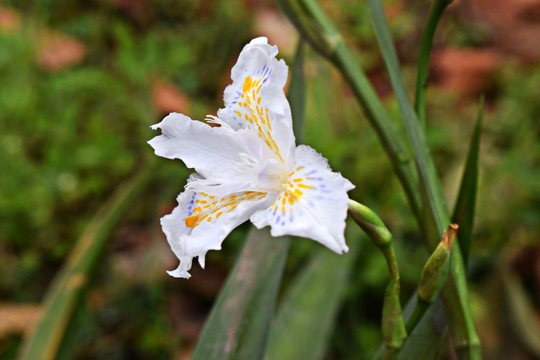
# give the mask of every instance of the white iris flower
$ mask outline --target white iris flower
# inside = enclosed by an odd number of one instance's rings
[[[245,46],[232,70],[233,83],[226,88],[224,95],[225,108],[219,110],[216,116],[210,116],[206,119],[215,126],[193,120],[183,114],[173,113],[164,118],[161,123],[153,125],[152,129],[161,129],[162,134],[149,141],[157,155],[171,159],[181,159],[188,167],[197,170],[190,177],[184,191],[177,198],[178,205],[172,213],[160,219],[163,230],[172,249],[180,261],[179,268],[168,273],[173,276],[188,278],[193,258],[197,256],[202,268],[207,250],[219,250],[224,239],[234,228],[249,219],[258,229],[270,225],[272,236],[291,235],[310,238],[319,242],[337,253],[348,252],[344,237],[345,220],[348,206],[348,191],[355,188],[349,181],[329,168],[327,160],[309,146],[301,145],[296,148],[290,108],[283,89],[287,79],[288,69],[284,61],[276,59],[277,47],[269,45],[266,38],[260,36]]]

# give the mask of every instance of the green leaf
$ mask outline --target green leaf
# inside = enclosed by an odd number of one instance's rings
[[[422,230],[431,249],[435,247],[443,235],[443,231],[450,223],[450,216],[436,169],[427,144],[424,132],[411,103],[400,69],[398,60],[381,2],[377,0],[369,0],[370,9],[376,34],[390,78],[393,89],[397,99],[408,136],[412,144],[420,183],[420,192],[423,202]],[[465,357],[476,359],[480,357],[479,339],[474,326],[469,301],[463,261],[458,243],[453,252],[451,266],[451,277],[442,295],[448,311],[448,318],[453,328],[452,334],[456,350]]]
[[[446,8],[453,0],[434,0],[430,12],[422,40],[422,42],[418,58],[417,75],[415,95],[415,103],[414,105],[416,113],[422,126],[425,126],[425,102],[429,69],[430,57],[432,49],[435,32],[440,19],[442,16]]]
[[[42,313],[43,314],[34,330],[23,344],[19,359],[24,360],[55,359],[67,326],[70,320],[78,300],[88,281],[91,273],[100,257],[102,251],[111,231],[129,204],[148,181],[153,173],[152,168],[146,168],[130,181],[120,185],[118,189],[113,195],[100,209],[90,221],[71,252],[65,264],[56,276],[45,297]]]
[[[444,311],[444,307],[441,301],[436,301],[426,312],[412,333],[408,337],[399,354],[398,359],[403,360],[432,359],[437,359],[442,347],[444,343],[444,337],[447,331],[446,321],[439,321],[445,318]],[[413,302],[407,306],[405,312],[407,313],[411,311],[415,304]]]
[[[398,354],[397,359],[402,360],[433,359],[438,359],[441,348],[444,343],[444,337],[448,330],[447,321],[445,320],[444,307],[440,299],[430,306],[426,310],[413,331],[409,333],[407,338]],[[414,314],[418,309],[418,298],[415,293],[408,301],[403,311],[404,316],[408,323]],[[380,360],[385,359],[388,357],[384,344],[382,344],[373,359]]]
[[[272,360],[320,359],[324,356],[327,345],[344,292],[351,267],[356,254],[356,246],[352,246],[350,253],[343,255],[337,255],[324,248],[319,250],[309,263],[295,279],[282,301],[272,327],[265,359]]]
[[[305,94],[304,58],[304,43],[301,38],[297,46],[291,79],[288,92],[288,98],[290,103],[293,122],[293,130],[296,137],[297,143],[301,143],[303,136],[303,127],[305,115],[305,105],[306,101]]]
[[[289,238],[272,238],[268,229],[258,230],[252,229],[240,256],[233,270],[223,288],[211,312],[200,337],[193,355],[192,360],[233,359],[259,359],[263,356],[273,313],[274,305],[283,269],[289,243]]]
[[[508,318],[517,337],[534,358],[540,358],[540,353],[540,327],[536,321],[537,312],[536,307],[532,302],[528,295],[525,287],[517,274],[514,272],[509,264],[504,264],[500,272],[500,276],[502,280],[503,292],[506,296]]]
[[[218,359],[260,359],[264,354],[275,303],[290,240],[286,238],[275,239],[270,236],[268,228],[261,231],[252,229],[241,254],[234,268],[222,290],[203,329],[192,358],[205,360]],[[303,71],[303,59],[302,42],[298,46],[295,63],[290,85],[289,99],[295,123],[294,128],[298,130],[297,137],[301,139],[305,98],[305,91]]]
[[[464,173],[462,179],[454,211],[452,221],[459,225],[459,241],[465,265],[468,263],[474,225],[476,203],[478,182],[478,164],[482,123],[484,107],[483,97],[480,102],[476,121],[476,125],[471,140]]]

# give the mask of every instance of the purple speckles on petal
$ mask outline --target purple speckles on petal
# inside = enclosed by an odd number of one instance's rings
[[[315,170],[311,170],[311,171],[307,173],[307,175],[311,175],[316,173],[319,171]]]
[[[289,221],[291,224],[294,220],[294,216],[290,216]]]
[[[281,219],[281,217],[279,214],[276,219],[276,223],[279,223]]]
[[[281,224],[281,226],[284,226],[285,225],[285,221],[282,221]]]

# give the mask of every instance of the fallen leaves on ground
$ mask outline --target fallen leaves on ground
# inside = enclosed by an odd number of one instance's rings
[[[5,304],[0,304],[0,338],[9,334],[20,333],[26,333],[31,330],[38,319],[40,314],[40,307],[36,305],[26,305],[3,303]]]

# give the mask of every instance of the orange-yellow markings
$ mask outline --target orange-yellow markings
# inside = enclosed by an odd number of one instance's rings
[[[215,218],[210,215],[215,215],[216,220],[225,212],[230,212],[234,210],[241,201],[258,199],[259,200],[265,197],[267,193],[248,191],[238,195],[231,195],[223,197],[218,201],[214,201],[202,208],[199,206],[193,209],[193,215],[186,217],[184,222],[187,227],[193,228],[200,224],[204,220],[210,223]],[[204,193],[199,193],[200,195],[205,196],[211,199],[215,198],[215,196],[210,196]],[[196,200],[195,203],[207,203],[207,200]]]
[[[309,185],[302,183],[305,179],[301,177],[292,178],[292,175],[296,172],[304,168],[300,166],[293,171],[289,173],[289,181],[282,186],[285,190],[285,195],[289,194],[290,196],[289,201],[292,205],[295,200],[300,201],[303,195],[303,191],[299,188],[306,189],[313,189],[313,187]]]
[[[262,78],[255,80],[255,82],[250,76],[246,77],[242,88],[243,90],[241,97],[245,99],[245,103],[238,102],[239,107],[240,106],[248,107],[251,113],[251,117],[245,114],[244,118],[251,124],[255,123],[257,127],[258,136],[265,139],[265,142],[270,149],[275,153],[282,162],[284,161],[280,153],[280,151],[271,134],[271,127],[268,115],[268,109],[260,106],[261,102],[261,98],[259,95],[261,87]]]

